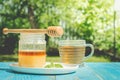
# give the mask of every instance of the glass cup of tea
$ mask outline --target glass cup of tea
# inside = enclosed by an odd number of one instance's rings
[[[93,55],[94,51],[94,48],[92,44],[86,44],[86,41],[84,40],[60,40],[59,43],[59,52],[61,60],[61,62],[65,65],[63,66],[72,67],[79,66],[83,66],[83,62],[84,60],[89,58]],[[86,47],[90,47],[91,49],[91,53],[90,51],[89,55],[85,56]]]

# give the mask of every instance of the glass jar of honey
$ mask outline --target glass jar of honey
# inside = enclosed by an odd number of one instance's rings
[[[46,45],[45,36],[44,34],[34,33],[22,33],[20,34],[19,47],[19,51],[18,60],[19,66],[24,67],[32,67],[34,68],[39,67],[37,68],[42,67],[45,65],[46,61]]]

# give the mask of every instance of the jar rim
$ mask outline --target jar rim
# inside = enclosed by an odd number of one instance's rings
[[[33,39],[31,40],[38,39],[43,39],[44,41],[45,37],[45,34],[35,33],[21,33],[20,35],[20,39],[24,40],[28,40]]]

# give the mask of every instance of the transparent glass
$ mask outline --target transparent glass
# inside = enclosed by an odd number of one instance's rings
[[[45,35],[43,34],[29,33],[31,34],[27,33],[22,33],[21,35],[20,33],[19,48],[19,66],[24,67],[43,67],[45,65],[46,59],[46,46]]]
[[[67,66],[74,66],[81,65],[82,64],[83,66],[83,60],[88,58],[92,56],[94,52],[94,48],[92,44],[86,44],[86,41],[84,40],[63,40],[59,41],[59,51],[62,63],[63,63]],[[85,56],[86,47],[90,47],[91,49],[91,51],[89,55],[87,56]]]

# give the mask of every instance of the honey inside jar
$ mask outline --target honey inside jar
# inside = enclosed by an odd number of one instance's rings
[[[38,67],[43,67],[45,65],[46,61],[46,51],[44,50],[27,50],[29,51],[25,50],[20,50],[19,53],[19,66],[24,67],[35,67],[33,68]]]

